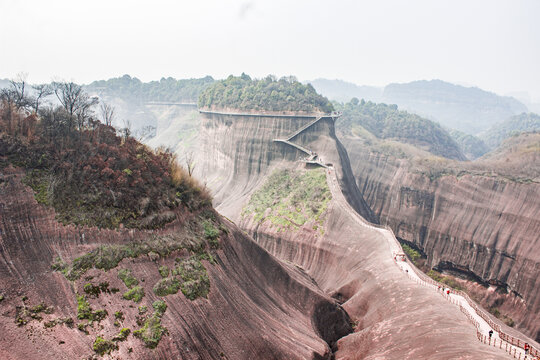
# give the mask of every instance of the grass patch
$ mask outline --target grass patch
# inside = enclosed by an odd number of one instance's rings
[[[145,295],[144,290],[141,286],[136,286],[131,289],[127,291],[123,294],[123,298],[127,300],[132,300],[137,303],[141,301]]]
[[[432,269],[427,272],[427,275],[436,281],[444,284],[454,289],[459,290],[464,290],[464,289],[459,282],[457,282],[454,278],[450,276],[446,276]]]
[[[318,228],[323,225],[323,215],[332,196],[326,181],[326,175],[324,169],[315,169],[295,172],[287,170],[275,171],[261,188],[255,192],[242,212],[242,217],[253,216],[257,222],[269,221],[283,231],[297,229],[310,221],[314,221],[314,227]]]
[[[510,327],[514,327],[516,325],[515,324],[514,320],[510,317],[506,315],[501,313],[499,309],[496,307],[493,306],[489,308],[489,312],[497,318],[503,321],[506,325]]]
[[[34,320],[40,321],[43,319],[41,315],[42,313],[47,314],[52,314],[54,311],[54,307],[50,307],[43,303],[30,307],[25,305],[16,307],[15,323],[19,326],[25,326],[29,321]]]
[[[122,269],[118,271],[118,278],[123,281],[125,285],[129,288],[131,288],[134,286],[138,285],[138,281],[132,274],[130,269]]]

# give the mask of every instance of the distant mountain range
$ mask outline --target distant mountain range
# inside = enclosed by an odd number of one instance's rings
[[[502,96],[474,87],[465,87],[438,80],[425,81],[425,80],[401,84],[390,84],[382,89],[368,86],[360,86],[339,80],[318,79],[311,82],[317,91],[333,100],[346,102],[353,97],[390,104],[396,104],[401,108],[438,122],[446,127],[474,135],[486,130],[493,125],[510,117],[528,111],[527,107],[515,98]]]
[[[358,85],[341,80],[330,80],[320,78],[309,82],[318,92],[332,100],[346,103],[354,97],[368,101],[377,102],[381,102],[384,88],[371,86]]]

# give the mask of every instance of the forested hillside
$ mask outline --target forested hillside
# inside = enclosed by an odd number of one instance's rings
[[[318,94],[310,84],[304,86],[293,77],[284,77],[278,80],[272,75],[260,80],[252,79],[244,73],[239,77],[230,76],[225,80],[219,81],[202,92],[199,98],[199,107],[211,109],[233,109],[251,111],[272,111],[281,112],[285,111],[306,112],[319,112],[328,113],[334,110],[332,104],[324,97]]]
[[[385,87],[382,102],[398,104],[403,109],[414,112],[422,116],[435,120],[444,126],[462,131],[466,133],[475,135],[487,129],[494,124],[511,116],[527,111],[526,105],[511,97],[505,97],[474,87],[466,87],[449,83],[439,80],[418,81],[402,84],[390,84]]]
[[[505,139],[523,132],[527,132],[540,131],[540,115],[533,113],[522,113],[495,125],[480,135],[481,137],[488,146],[493,149],[500,145]]]
[[[452,129],[446,129],[451,137],[453,138],[460,147],[462,151],[469,160],[473,160],[480,157],[489,151],[489,147],[479,138],[475,136],[464,133],[458,130]]]
[[[362,127],[380,139],[393,139],[410,144],[414,145],[437,155],[452,159],[463,160],[465,159],[458,145],[444,129],[438,124],[414,114],[398,110],[397,105],[378,104],[354,98],[346,104],[336,104],[337,109],[343,111],[343,115],[338,121],[338,129],[345,133],[351,133],[357,125]]]

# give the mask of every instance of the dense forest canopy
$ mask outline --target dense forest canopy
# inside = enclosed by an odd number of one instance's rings
[[[335,104],[337,109],[344,112],[338,123],[338,129],[345,133],[351,133],[355,126],[360,126],[362,127],[380,139],[394,139],[421,147],[436,155],[459,160],[466,159],[460,150],[458,145],[444,129],[438,124],[414,114],[398,110],[397,105],[378,104],[354,98],[346,104]]]
[[[177,80],[171,77],[163,78],[159,81],[153,81],[145,83],[134,77],[133,78],[128,75],[107,80],[94,81],[85,88],[89,91],[96,92],[103,96],[113,96],[138,102],[149,102],[153,101],[160,102],[173,102],[196,103],[200,93],[215,81],[211,76],[197,79],[185,79]]]
[[[273,76],[268,76],[263,79],[251,79],[247,74],[243,74],[239,77],[229,76],[226,80],[218,81],[204,90],[199,97],[199,107],[214,109],[233,109],[249,111],[273,111],[318,112],[328,113],[334,110],[332,104],[324,97],[318,94],[310,84],[304,85],[292,77],[283,77],[278,80]]]

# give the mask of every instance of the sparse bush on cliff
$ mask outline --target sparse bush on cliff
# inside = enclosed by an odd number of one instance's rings
[[[253,80],[247,75],[243,74],[239,77],[230,76],[225,80],[219,81],[206,88],[199,97],[199,107],[213,109],[234,109],[250,111],[269,111],[280,112],[284,111],[301,112],[317,112],[328,113],[334,110],[332,104],[324,97],[318,94],[310,84],[304,85],[292,77],[284,77],[278,80],[270,75],[263,79]]]

